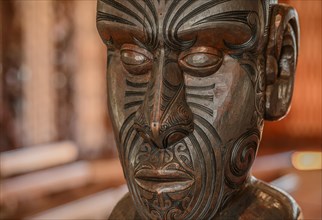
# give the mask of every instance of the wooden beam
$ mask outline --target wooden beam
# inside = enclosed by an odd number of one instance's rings
[[[114,160],[96,161],[91,162],[87,161],[79,161],[74,163],[31,173],[3,180],[0,184],[0,204],[4,204],[8,201],[26,201],[38,198],[53,193],[61,192],[85,186],[88,184],[93,184],[104,183],[116,186],[119,185],[124,184],[124,179],[122,170],[118,159],[112,159]]]
[[[1,177],[7,177],[13,175],[25,173],[42,169],[59,165],[71,162],[76,160],[78,156],[78,148],[73,142],[69,141],[60,142],[51,144],[29,147],[21,148],[17,150],[9,151],[1,153],[0,158],[0,171]]]
[[[32,216],[27,217],[24,219],[31,220],[46,220],[53,219],[51,220],[64,219],[87,219],[98,220],[107,219],[116,204],[124,195],[128,190],[125,184],[117,188],[111,189],[106,190],[84,198],[62,205],[48,210],[37,214]]]

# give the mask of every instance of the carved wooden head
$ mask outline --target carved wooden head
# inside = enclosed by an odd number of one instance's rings
[[[255,158],[262,131],[264,115],[267,119],[276,119],[285,115],[289,107],[297,56],[297,16],[293,9],[278,5],[271,5],[269,1],[259,0],[170,0],[98,0],[97,25],[100,34],[108,49],[107,77],[109,101],[109,111],[113,124],[120,158],[129,189],[137,209],[142,217],[154,219],[209,219],[215,216],[235,194],[243,188],[248,179],[251,166]]]

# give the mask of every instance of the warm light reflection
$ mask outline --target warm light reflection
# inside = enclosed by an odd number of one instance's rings
[[[295,168],[299,170],[317,170],[322,169],[321,164],[321,152],[296,152],[292,154],[292,163]]]

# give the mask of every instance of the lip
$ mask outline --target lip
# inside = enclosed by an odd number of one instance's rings
[[[135,180],[138,185],[144,189],[151,192],[155,192],[159,194],[162,193],[175,192],[184,190],[190,187],[194,183],[194,179],[188,174],[182,171],[176,170],[158,170],[146,169],[142,169],[135,173]]]

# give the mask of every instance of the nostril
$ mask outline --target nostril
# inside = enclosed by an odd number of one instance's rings
[[[165,141],[164,145],[166,146],[170,146],[176,143],[184,138],[189,134],[185,132],[186,133],[180,132],[174,132],[169,135],[168,136],[165,140]]]

